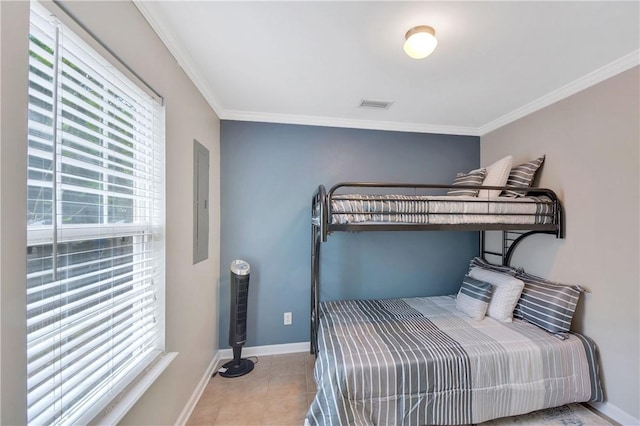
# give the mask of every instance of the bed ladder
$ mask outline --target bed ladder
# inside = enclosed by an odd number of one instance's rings
[[[548,231],[518,231],[502,230],[502,251],[498,252],[489,250],[486,247],[486,238],[485,234],[487,231],[479,231],[480,253],[482,258],[492,263],[491,260],[486,258],[486,255],[500,257],[502,266],[510,266],[511,261],[515,248],[527,237],[534,234],[545,233],[555,235],[557,236],[558,232]]]

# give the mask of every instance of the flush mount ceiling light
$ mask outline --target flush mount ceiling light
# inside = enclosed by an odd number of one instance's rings
[[[417,26],[410,29],[405,36],[406,40],[403,47],[406,54],[410,57],[416,59],[421,59],[430,55],[435,49],[438,43],[435,34],[435,30],[429,26]]]

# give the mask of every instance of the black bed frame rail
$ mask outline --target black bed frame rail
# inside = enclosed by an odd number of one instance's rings
[[[407,224],[385,223],[332,224],[331,200],[338,190],[348,188],[391,189],[395,188],[415,192],[411,195],[416,195],[420,192],[441,190],[443,196],[450,189],[515,190],[511,187],[421,184],[360,182],[344,182],[335,185],[327,192],[324,186],[320,185],[313,195],[311,209],[312,214],[311,243],[311,354],[317,354],[317,337],[319,321],[320,245],[327,240],[328,235],[335,231],[359,232],[364,231],[404,231],[445,230],[480,231],[480,253],[483,258],[487,255],[500,256],[502,265],[509,265],[515,249],[527,236],[541,233],[554,235],[558,238],[564,238],[563,215],[562,207],[554,191],[544,188],[517,188],[518,191],[526,192],[526,196],[547,196],[552,202],[551,213],[546,215],[551,217],[551,223],[543,224],[502,224],[488,223],[466,224]],[[485,231],[503,231],[502,252],[492,252],[485,248]],[[479,198],[475,201],[465,198],[464,202],[499,203],[499,200]],[[536,216],[546,216],[542,213],[536,213]],[[349,212],[356,214],[369,212]],[[509,212],[510,216],[517,215]],[[480,213],[482,217],[487,213]],[[531,216],[526,213],[521,215]],[[397,212],[403,214],[412,214]]]

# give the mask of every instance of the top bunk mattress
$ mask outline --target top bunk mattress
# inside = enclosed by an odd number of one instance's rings
[[[344,194],[331,197],[331,224],[397,223],[424,224],[553,224],[554,202],[546,196],[535,197],[531,196],[518,198],[504,197],[485,199],[469,196],[388,195]]]

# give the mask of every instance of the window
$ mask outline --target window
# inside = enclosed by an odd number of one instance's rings
[[[27,256],[27,417],[30,424],[84,424],[109,407],[109,403],[164,352],[164,245],[162,236],[164,223],[164,112],[161,105],[117,70],[40,5],[32,1],[30,36],[29,78]]]

